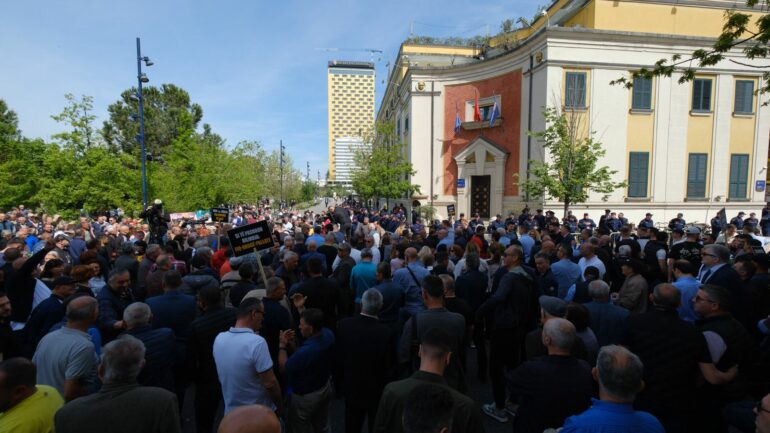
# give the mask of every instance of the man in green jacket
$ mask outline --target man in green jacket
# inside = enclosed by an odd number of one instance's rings
[[[480,411],[470,398],[456,391],[449,386],[443,376],[444,372],[452,355],[451,348],[451,339],[447,332],[438,328],[432,328],[423,334],[419,349],[420,363],[420,369],[409,378],[388,384],[383,392],[375,421],[374,433],[400,433],[404,431],[402,423],[405,402],[411,391],[421,385],[428,384],[434,384],[449,390],[454,401],[454,416],[451,431],[457,432],[474,433],[483,432],[484,428],[479,415]]]

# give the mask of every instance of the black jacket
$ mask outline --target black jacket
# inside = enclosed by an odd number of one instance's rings
[[[477,310],[477,320],[484,317],[488,312],[493,312],[492,328],[500,329],[513,329],[517,328],[524,331],[534,328],[539,318],[539,309],[537,288],[531,275],[522,267],[517,267],[503,275],[496,291]]]
[[[394,376],[395,356],[394,337],[389,327],[381,323],[376,318],[360,315],[340,320],[338,326],[336,344],[337,367],[335,383],[341,386],[346,405],[364,408],[369,407],[377,407],[380,397],[385,386]]]
[[[51,248],[43,248],[27,260],[17,271],[13,273],[11,278],[6,280],[6,291],[12,307],[11,320],[15,322],[26,322],[32,310],[33,301],[36,282],[32,275],[37,267],[43,260]]]

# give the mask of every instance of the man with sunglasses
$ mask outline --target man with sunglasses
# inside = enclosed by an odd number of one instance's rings
[[[731,299],[731,294],[726,288],[711,284],[703,284],[693,299],[693,307],[695,311],[702,319],[696,322],[696,326],[703,334],[705,338],[714,363],[718,370],[725,372],[737,365],[738,373],[733,380],[723,385],[712,385],[706,384],[699,395],[702,399],[701,409],[704,416],[702,420],[705,425],[718,425],[719,415],[726,404],[746,399],[748,392],[748,386],[746,374],[753,362],[755,349],[751,336],[741,323],[737,321],[729,311]]]

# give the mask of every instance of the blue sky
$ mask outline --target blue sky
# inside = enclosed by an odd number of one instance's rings
[[[399,45],[408,36],[412,20],[416,35],[437,36],[469,36],[497,31],[501,20],[520,16],[531,17],[546,0],[490,1],[485,0],[405,1],[308,1],[288,0],[272,2],[258,0],[182,1],[135,1],[74,0],[65,1],[6,1],[0,10],[0,51],[4,57],[0,69],[0,95],[19,116],[20,126],[26,136],[47,138],[62,129],[49,116],[62,111],[65,93],[93,95],[99,126],[106,116],[106,107],[117,99],[121,91],[136,84],[135,37],[142,37],[142,51],[156,63],[146,71],[152,84],[173,83],[186,89],[204,111],[204,120],[231,145],[245,139],[260,141],[267,150],[276,149],[281,138],[301,172],[309,160],[313,179],[319,169],[323,177],[327,167],[327,118],[326,63],[330,59],[369,60],[369,53],[355,52],[338,53],[319,51],[320,47],[373,48],[385,50],[377,66],[377,106],[384,90],[385,64],[396,56]]]

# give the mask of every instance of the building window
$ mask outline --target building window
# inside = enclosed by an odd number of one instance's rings
[[[692,111],[697,112],[711,112],[712,79],[697,78],[693,80],[692,107]]]
[[[708,154],[702,153],[690,153],[689,155],[687,185],[687,198],[704,198],[706,195],[706,186],[707,164]]]
[[[629,168],[628,197],[637,198],[643,198],[647,197],[648,176],[649,166],[649,152],[630,152]]]
[[[732,199],[745,199],[747,196],[748,176],[749,154],[732,154],[731,157],[729,185],[728,197]]]
[[[407,132],[409,131],[409,116],[406,116],[404,122],[404,131]]]
[[[749,114],[753,113],[754,85],[754,81],[750,80],[736,80],[734,112],[740,114]]]
[[[644,77],[635,77],[633,81],[632,102],[632,109],[637,110],[651,110],[652,106],[651,102],[652,98],[652,80]]]
[[[567,72],[566,75],[565,98],[565,107],[574,109],[579,108],[586,108],[586,72]]]

